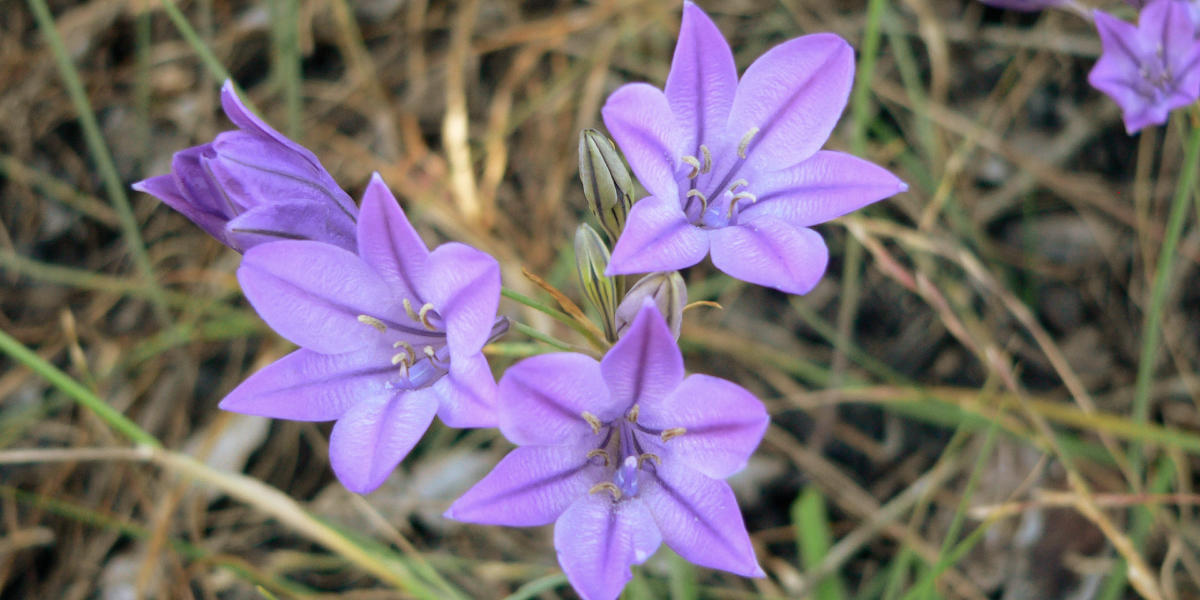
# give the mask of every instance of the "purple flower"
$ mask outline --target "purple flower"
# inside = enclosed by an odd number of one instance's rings
[[[1095,22],[1101,38],[1103,53],[1087,77],[1091,85],[1109,96],[1121,107],[1127,132],[1131,134],[1147,126],[1165,123],[1171,110],[1193,103],[1200,97],[1200,43],[1195,36],[1196,26],[1192,20],[1187,3],[1170,0],[1155,0],[1141,9],[1137,27],[1098,10],[1094,11]]]
[[[854,52],[845,41],[833,34],[808,35],[780,44],[756,60],[739,80],[730,48],[705,12],[685,1],[681,31],[664,91],[643,83],[627,84],[610,95],[603,109],[603,120],[650,196],[635,203],[611,259],[609,275],[676,270],[698,263],[711,251],[713,265],[733,277],[793,293],[805,293],[815,286],[826,268],[828,251],[820,235],[808,228],[906,189],[906,185],[881,167],[846,154],[819,150],[831,133],[848,99],[854,72]]]
[[[242,253],[260,243],[282,239],[304,239],[326,242],[351,250],[355,248],[355,222],[358,212],[353,201],[338,185],[310,151],[288,139],[251,113],[240,101],[230,81],[226,81],[220,94],[224,112],[240,129],[219,134],[213,142],[186,149],[174,154],[171,174],[153,177],[134,184],[135,189],[155,196],[191,220],[218,240]]]
[[[327,243],[289,240],[255,246],[246,252],[237,274],[244,293],[263,319],[279,334],[302,347],[250,377],[221,401],[221,408],[242,413],[303,421],[336,420],[330,441],[330,460],[335,473],[348,489],[363,494],[375,489],[418,441],[436,413],[451,427],[495,427],[495,381],[481,352],[482,345],[507,329],[507,321],[496,317],[500,286],[499,266],[491,256],[463,244],[447,243],[430,252],[407,220],[383,181],[375,174],[365,192],[357,230],[357,254]]]
[[[445,515],[461,521],[512,526],[535,526],[555,522],[554,541],[560,563],[570,582],[584,599],[606,600],[615,599],[631,576],[630,565],[643,563],[663,541],[682,557],[697,564],[749,576],[763,576],[732,492],[723,479],[742,468],[764,434],[769,419],[762,404],[746,390],[726,380],[695,373],[685,378],[681,354],[665,322],[651,300],[646,302],[629,330],[599,362],[585,355],[569,353],[546,354],[527,359],[509,368],[500,381],[498,407],[501,432],[518,447],[452,505]]]

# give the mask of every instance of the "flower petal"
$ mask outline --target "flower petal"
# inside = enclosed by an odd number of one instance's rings
[[[451,505],[444,516],[463,522],[512,526],[537,526],[554,522],[572,502],[587,494],[587,490],[602,476],[601,468],[593,465],[586,458],[586,448],[571,446],[529,446],[516,448],[502,459],[493,470]]]
[[[554,540],[559,562],[570,583],[584,600],[615,600],[627,582],[632,578],[631,565],[643,563],[661,545],[662,537],[647,507],[639,500],[616,502],[605,492],[586,495],[570,505],[555,524]]]
[[[752,221],[711,231],[713,264],[720,270],[737,279],[774,288],[793,294],[804,294],[814,288],[824,273],[828,260],[828,250],[820,235],[808,228],[797,227],[771,217],[760,217]]]
[[[331,355],[301,349],[293,352],[253,374],[225,397],[219,405],[221,409],[245,414],[300,421],[329,421],[341,417],[350,406],[365,398],[390,396],[396,392],[388,389],[388,382],[394,375],[395,369],[370,349]]]
[[[646,299],[632,325],[602,359],[600,366],[614,405],[621,407],[622,414],[634,404],[651,405],[660,401],[678,387],[684,376],[682,355],[664,318],[651,299]]]
[[[496,319],[501,283],[499,264],[493,257],[481,251],[460,243],[451,242],[440,246],[430,253],[427,267],[416,282],[419,295],[434,306],[445,322],[446,336],[452,359],[477,353],[488,340]]]
[[[497,384],[486,359],[481,353],[453,358],[448,374],[435,383],[433,387],[440,400],[438,415],[446,425],[456,428],[489,428],[498,426],[498,417],[496,411]]]
[[[238,96],[231,80],[226,80],[222,86],[220,99],[224,112],[235,125],[249,133],[272,140],[288,150],[295,153],[300,158],[308,163],[313,169],[324,170],[316,156],[306,148],[288,138],[270,126],[247,108]]]
[[[393,294],[402,298],[407,298],[419,307],[424,301],[418,297],[416,284],[425,274],[429,253],[427,247],[410,223],[391,192],[378,173],[374,173],[365,191],[358,220],[357,249],[359,256],[381,276],[393,289]]]
[[[428,428],[437,410],[438,402],[431,389],[395,393],[389,397],[361,398],[334,425],[330,439],[330,459],[333,470],[345,487],[355,493],[366,494],[377,488],[420,439]]]
[[[709,242],[707,232],[690,224],[676,200],[651,196],[636,202],[628,216],[626,226],[614,248],[606,275],[626,274],[677,270],[699,263],[709,251]]]
[[[692,156],[700,157],[699,145],[721,133],[728,118],[738,80],[736,66],[729,46],[711,19],[698,6],[686,0],[678,40],[665,86],[665,94],[681,131],[681,148]]]
[[[497,404],[500,430],[506,438],[518,445],[557,445],[593,436],[593,432],[582,416],[583,411],[589,412],[605,423],[621,415],[620,407],[613,406],[598,362],[585,355],[573,353],[552,353],[529,357],[508,368],[500,379]]]
[[[227,131],[217,135],[212,144],[215,156],[206,158],[206,163],[218,185],[241,204],[247,207],[276,201],[280,199],[297,200],[302,199],[330,203],[343,214],[343,218],[353,221],[357,209],[349,196],[319,164],[315,167],[292,151],[282,147],[272,140],[241,131]]]
[[[678,197],[678,185],[676,175],[685,148],[683,134],[677,125],[666,97],[662,91],[643,82],[623,85],[609,96],[602,110],[602,115],[605,125],[624,154],[639,182],[654,196],[673,199]]]
[[[640,409],[639,424],[650,429],[663,430],[680,427],[685,429],[684,433],[663,443],[663,448],[670,452],[669,460],[682,462],[703,474],[716,479],[724,479],[742,468],[761,440],[769,422],[769,417],[762,403],[747,390],[727,380],[700,374],[691,374],[662,402],[643,404]]]
[[[387,317],[376,310],[382,300],[389,297],[388,287],[360,258],[341,248],[319,242],[290,240],[258,245],[246,252],[237,275],[244,294],[262,318],[279,334],[300,346],[325,354],[336,354],[361,348],[380,339],[380,332],[358,320],[360,314],[381,319]]]
[[[224,228],[227,221],[239,209],[230,204],[228,200],[215,185],[201,164],[201,157],[207,152],[211,152],[210,143],[179,151],[173,156],[171,173],[149,178],[132,185],[133,189],[152,195],[186,217],[222,243],[229,244]]]
[[[641,497],[649,508],[666,544],[683,558],[698,565],[725,570],[748,577],[761,577],[766,576],[757,563],[753,548],[732,490],[724,481],[710,478],[682,464],[665,461],[657,467],[652,484],[643,486]]]
[[[331,203],[307,200],[261,203],[229,221],[225,228],[231,246],[243,252],[259,244],[283,239],[306,240],[328,243],[350,251],[355,250],[355,239],[354,222],[346,218],[339,208]]]
[[[811,157],[790,168],[752,175],[758,200],[741,210],[742,220],[752,220],[761,215],[770,215],[800,228],[825,222],[897,193],[907,190],[907,185],[887,170],[868,161],[843,153],[831,151],[819,151]]]
[[[749,66],[738,85],[727,127],[729,135],[742,138],[748,167],[761,171],[788,167],[808,158],[826,142],[847,103],[854,76],[854,53],[851,47],[838,35],[822,33],[802,36],[776,46],[761,56]]]

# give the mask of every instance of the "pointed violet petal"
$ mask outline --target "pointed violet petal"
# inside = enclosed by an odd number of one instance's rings
[[[224,214],[217,213],[208,209],[195,198],[185,195],[184,191],[179,187],[178,180],[174,174],[167,174],[149,178],[132,185],[133,189],[152,195],[190,220],[210,235],[225,244],[229,244],[224,229],[227,218]]]
[[[684,370],[682,356],[674,338],[664,318],[651,300],[647,299],[630,327],[602,359],[600,367],[614,404],[624,412],[634,404],[650,405],[658,402],[678,387],[683,378]]]
[[[389,290],[382,280],[354,254],[331,245],[317,242],[289,240],[258,245],[246,252],[237,274],[244,294],[262,318],[278,333],[299,346],[325,354],[335,354],[357,349],[381,341],[381,332],[357,319],[361,314],[384,320],[390,315],[380,314],[379,308],[389,297]]]
[[[725,570],[748,577],[761,577],[765,575],[757,563],[754,552],[733,492],[724,481],[710,478],[680,463],[665,461],[655,469],[656,477],[643,488],[641,496],[650,510],[666,544],[683,558],[698,565]]]
[[[310,151],[299,144],[291,140],[273,128],[254,114],[243,104],[234,87],[232,81],[226,80],[222,86],[220,99],[224,112],[235,125],[244,130],[262,137],[269,138],[298,155],[316,169],[323,170],[316,156]]]
[[[497,384],[486,360],[481,353],[454,358],[448,373],[433,385],[440,402],[438,416],[446,425],[456,428],[486,428],[497,427],[498,419],[496,408]]]
[[[416,294],[417,288],[416,284],[425,274],[429,253],[427,247],[410,223],[391,192],[378,173],[374,173],[365,191],[358,219],[357,252],[393,289],[393,295],[410,300],[417,308],[424,302]]]
[[[317,241],[334,245],[350,251],[355,250],[354,222],[344,217],[339,208],[330,203],[308,201],[264,203],[253,208],[229,221],[225,226],[226,234],[234,248],[243,251],[262,243],[288,239]]]
[[[303,349],[295,351],[258,371],[238,386],[221,401],[220,409],[246,414],[299,421],[329,421],[341,417],[349,407],[365,397],[386,397],[396,392],[388,390],[388,382],[395,374],[395,369],[371,349],[340,354],[326,355]]]
[[[828,260],[828,250],[820,235],[811,229],[796,227],[771,217],[761,217],[752,221],[711,231],[713,264],[720,270],[737,279],[774,288],[792,294],[804,294],[814,288],[824,273]]]
[[[361,398],[334,425],[330,439],[330,459],[333,470],[345,487],[354,493],[365,494],[377,488],[420,439],[428,428],[437,410],[437,399],[431,389],[409,391],[394,390],[391,395]]]
[[[594,437],[594,433],[582,415],[586,410],[605,423],[621,415],[623,407],[613,405],[598,362],[585,355],[573,353],[552,353],[530,357],[515,364],[504,373],[499,383],[497,406],[501,431],[507,439],[518,445],[556,445]]]
[[[446,337],[452,359],[477,353],[488,340],[496,319],[501,283],[499,264],[493,257],[481,251],[460,243],[452,242],[440,246],[430,253],[426,268],[417,281],[417,292],[423,299],[432,304],[445,322]]]
[[[813,155],[827,140],[846,104],[854,77],[854,52],[843,39],[833,34],[805,35],[780,44],[761,56],[749,66],[738,85],[727,127],[729,135],[742,138],[748,166],[760,171],[788,167]]]
[[[615,245],[606,275],[627,274],[677,270],[699,263],[709,251],[709,241],[707,232],[690,224],[676,200],[651,196],[635,203],[627,219],[626,227]]]
[[[761,215],[770,215],[800,228],[825,222],[907,189],[907,185],[887,170],[868,161],[843,153],[831,151],[819,151],[811,157],[790,168],[753,175],[757,200],[741,209],[742,220],[752,220]]]
[[[664,430],[680,427],[684,428],[684,433],[663,443],[670,455],[662,460],[679,461],[712,478],[724,479],[742,468],[763,437],[769,418],[762,403],[747,390],[727,380],[700,374],[691,374],[662,402],[640,405],[639,424],[652,430]]]
[[[502,459],[491,472],[453,503],[445,514],[449,518],[465,522],[512,526],[535,526],[547,524],[557,519],[572,502],[587,494],[588,489],[602,476],[601,468],[591,464],[586,458],[587,449],[583,447],[545,446],[528,446],[516,448]]]
[[[607,492],[584,495],[571,505],[555,523],[554,540],[559,562],[572,586],[586,600],[615,600],[627,582],[632,578],[631,565],[643,563],[661,545],[662,537],[647,507],[638,499],[615,503]]]
[[[353,221],[357,210],[353,202],[324,169],[299,158],[290,150],[283,148],[271,140],[242,131],[229,131],[217,135],[212,144],[215,155],[206,163],[217,183],[233,196],[244,195],[238,202],[248,207],[282,199],[291,200],[304,199],[331,203],[343,213],[343,218]]]
[[[602,110],[602,115],[605,125],[621,150],[638,180],[652,195],[664,198],[675,198],[679,195],[676,175],[684,150],[682,134],[677,125],[666,97],[662,91],[643,82],[623,85],[609,96]]]
[[[732,103],[738,80],[734,59],[728,44],[710,18],[692,2],[685,2],[681,27],[665,87],[665,94],[683,136],[681,148],[690,155],[700,158],[699,145],[719,134],[724,128]]]

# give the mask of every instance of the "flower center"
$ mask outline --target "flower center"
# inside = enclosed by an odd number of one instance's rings
[[[683,209],[691,224],[710,229],[736,224],[741,207],[756,201],[756,196],[747,189],[750,184],[746,179],[736,177],[746,159],[752,143],[759,129],[754,126],[741,137],[736,150],[736,157],[726,156],[715,164],[710,149],[704,143],[699,146],[700,157],[688,155],[680,158],[680,162],[692,168],[684,177],[680,187],[687,190],[682,201]]]
[[[1149,100],[1156,101],[1168,92],[1175,83],[1174,76],[1166,59],[1164,47],[1160,43],[1153,54],[1145,56],[1140,64],[1139,76],[1141,76],[1143,85],[1134,86],[1138,92]]]
[[[588,452],[588,460],[596,460],[604,467],[612,469],[611,480],[599,482],[590,489],[589,494],[607,490],[613,497],[614,501],[637,496],[639,489],[639,472],[661,464],[662,460],[659,455],[647,450],[655,450],[662,444],[685,433],[685,428],[673,428],[662,430],[651,429],[638,424],[639,406],[635,404],[626,414],[608,423],[604,423],[587,411],[581,415],[600,439],[598,447]]]
[[[398,323],[365,314],[357,316],[358,321],[375,329],[382,334],[391,338],[390,366],[397,370],[398,378],[396,385],[404,389],[419,389],[431,385],[449,370],[450,356],[446,341],[443,321],[431,303],[426,303],[416,310],[408,299],[403,299],[403,306],[408,317],[413,323]]]

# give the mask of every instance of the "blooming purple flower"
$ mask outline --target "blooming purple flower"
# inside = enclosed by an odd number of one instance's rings
[[[1141,9],[1137,27],[1098,10],[1094,11],[1095,22],[1101,38],[1103,53],[1087,77],[1091,85],[1109,96],[1121,107],[1127,132],[1131,134],[1147,126],[1165,123],[1170,111],[1195,102],[1200,96],[1200,42],[1195,38],[1196,25],[1192,20],[1187,3],[1170,0],[1154,0]]]
[[[603,120],[650,196],[635,203],[613,252],[609,275],[676,270],[698,263],[711,251],[713,265],[733,277],[793,293],[805,293],[815,286],[825,269],[829,253],[820,235],[808,228],[906,189],[906,185],[881,167],[846,154],[818,150],[828,138],[847,102],[854,74],[854,50],[834,34],[811,34],[782,43],[754,61],[739,81],[731,50],[707,14],[690,2],[685,2],[681,30],[664,91],[643,83],[623,85],[609,97],[603,109]]]
[[[569,581],[584,599],[612,600],[631,577],[630,565],[643,563],[663,542],[688,561],[748,576],[763,576],[732,492],[723,479],[742,468],[764,434],[769,419],[762,404],[746,390],[726,380],[695,373],[685,378],[681,354],[665,321],[652,302],[647,299],[629,330],[599,362],[585,355],[570,353],[547,354],[526,359],[508,369],[499,383],[498,409],[501,432],[517,446],[490,473],[455,502],[445,515],[461,521],[512,526],[536,526],[555,522],[554,541],[560,563]]]
[[[507,329],[507,321],[496,317],[500,287],[499,266],[491,256],[463,244],[447,243],[430,252],[410,224],[383,181],[375,174],[365,192],[357,228],[357,254],[322,242],[289,240],[257,245],[246,252],[237,275],[244,293],[261,317],[279,334],[302,347],[251,376],[221,401],[221,408],[242,413],[303,421],[336,420],[330,440],[330,459],[334,472],[348,489],[363,494],[375,489],[418,441],[436,414],[451,427],[495,427],[495,381],[481,352],[482,345]]]
[[[310,151],[282,135],[250,112],[240,101],[230,81],[226,81],[220,94],[224,111],[239,129],[219,134],[213,142],[186,149],[174,154],[171,173],[150,178],[134,184],[133,188],[155,196],[191,220],[218,240],[236,250],[243,252],[260,243],[282,239],[306,239],[331,243],[353,251],[355,244],[355,223],[358,211],[353,201],[338,185]]]

